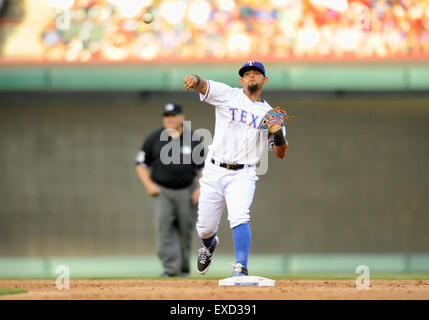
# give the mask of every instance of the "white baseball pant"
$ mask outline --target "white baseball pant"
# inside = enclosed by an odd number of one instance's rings
[[[200,238],[206,239],[214,235],[217,231],[223,210],[226,203],[228,214],[228,218],[231,228],[250,221],[249,209],[253,200],[255,188],[255,184],[259,179],[256,173],[255,167],[249,167],[238,170],[229,170],[211,163],[210,161],[206,161],[200,181],[200,194],[198,208],[198,220],[196,226],[197,231]]]

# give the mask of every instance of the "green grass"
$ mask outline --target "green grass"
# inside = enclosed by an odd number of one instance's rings
[[[23,293],[27,293],[27,290],[18,288],[9,289],[7,288],[5,289],[0,289],[0,296],[4,295],[15,294]]]

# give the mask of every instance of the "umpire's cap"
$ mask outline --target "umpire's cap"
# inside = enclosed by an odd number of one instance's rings
[[[183,113],[181,105],[173,103],[168,103],[164,105],[163,112],[163,116],[172,115],[176,115],[181,114]]]
[[[265,69],[262,63],[257,61],[251,60],[246,63],[240,68],[239,73],[240,76],[243,77],[244,73],[247,71],[252,69],[257,70],[263,74],[265,78]]]

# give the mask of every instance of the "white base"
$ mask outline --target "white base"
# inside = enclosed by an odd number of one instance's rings
[[[262,277],[254,276],[241,276],[237,277],[232,277],[220,280],[219,281],[219,286],[275,286],[275,280],[270,279]]]

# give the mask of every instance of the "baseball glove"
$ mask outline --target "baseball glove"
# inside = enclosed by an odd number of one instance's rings
[[[270,128],[274,125],[276,124],[280,124],[280,126],[283,126],[284,122],[294,116],[291,116],[287,115],[286,111],[282,109],[279,107],[275,107],[267,112],[261,122],[258,129],[262,130],[264,133],[268,133]]]

